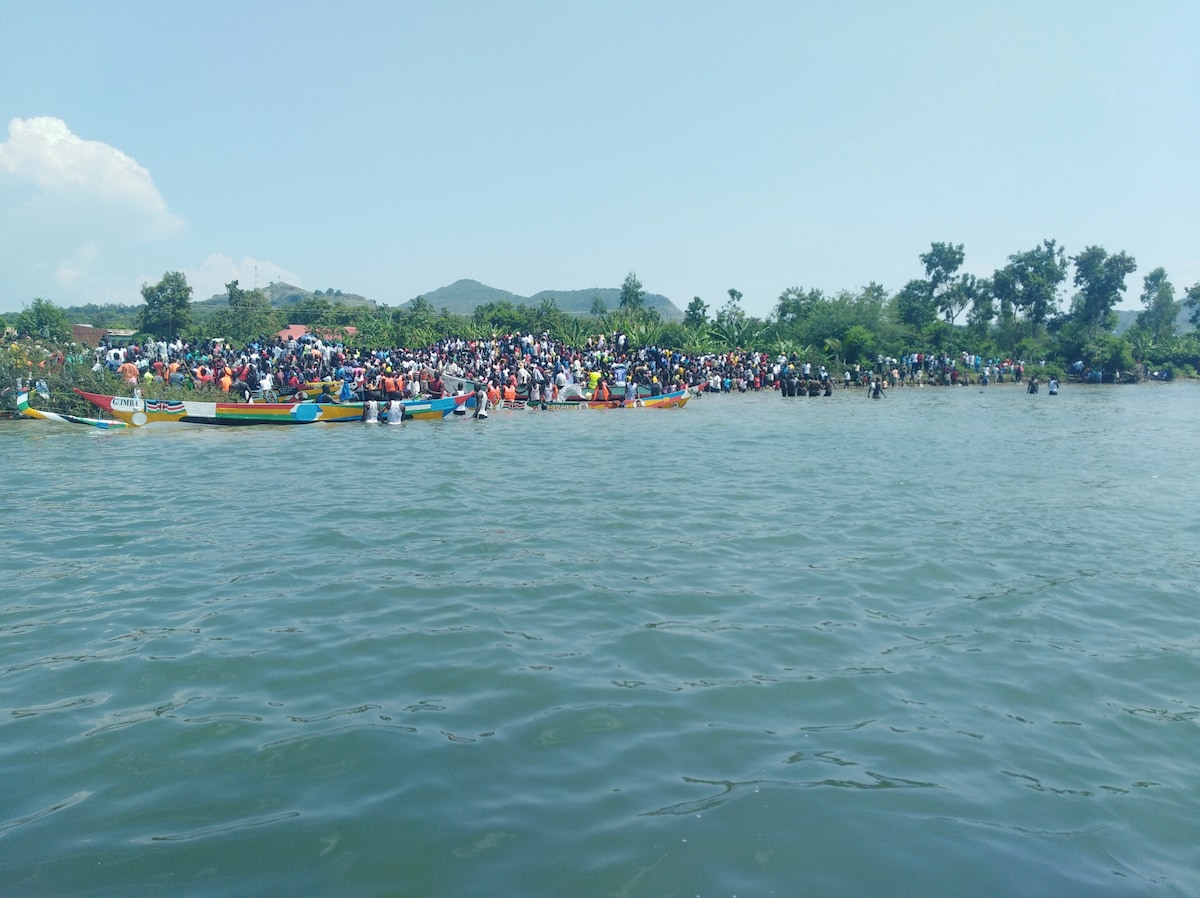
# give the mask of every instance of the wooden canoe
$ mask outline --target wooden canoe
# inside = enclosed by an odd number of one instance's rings
[[[131,426],[128,422],[118,419],[111,419],[93,418],[32,408],[29,404],[29,392],[22,390],[17,393],[17,410],[25,417],[53,422],[88,426],[102,430],[123,429]]]
[[[355,422],[364,420],[364,402],[334,403],[301,402],[285,403],[237,403],[182,400],[148,399],[137,397],[120,397],[75,390],[94,405],[109,412],[119,420],[133,426],[142,426],[153,423],[182,423],[241,426]],[[458,396],[439,399],[416,400],[402,403],[404,420],[439,420],[451,414],[457,406],[473,409],[475,396]]]

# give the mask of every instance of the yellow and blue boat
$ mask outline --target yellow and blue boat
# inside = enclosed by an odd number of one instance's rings
[[[124,429],[131,426],[128,422],[118,419],[109,419],[85,417],[72,414],[36,409],[29,405],[29,394],[27,390],[19,390],[17,394],[17,411],[27,418],[63,423],[89,426],[95,428],[105,430]]]
[[[307,402],[281,403],[245,403],[163,399],[102,395],[76,389],[77,393],[118,420],[137,427],[158,423],[181,423],[236,426],[359,422],[365,419],[363,402],[331,403]],[[470,409],[474,404],[474,396],[455,396],[442,399],[416,400],[402,403],[404,419],[441,419],[451,414],[458,404]]]

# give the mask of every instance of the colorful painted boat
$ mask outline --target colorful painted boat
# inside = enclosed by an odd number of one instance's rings
[[[364,403],[324,403],[310,402],[288,403],[229,403],[183,400],[147,399],[136,397],[119,397],[90,393],[76,389],[81,396],[121,421],[134,426],[142,426],[153,423],[183,423],[242,426],[356,422],[365,420]],[[451,414],[457,406],[474,408],[474,396],[458,396],[441,399],[417,400],[403,403],[405,420],[439,420]]]
[[[420,420],[439,420],[450,415],[460,409],[464,412],[475,408],[476,401],[473,393],[432,399],[404,400],[400,402],[404,409],[404,416],[406,420],[410,418]]]
[[[469,393],[477,391],[479,387],[479,382],[468,378],[442,373],[441,378],[447,391],[455,391],[461,389]],[[625,385],[611,385],[610,390],[610,396],[608,401],[620,401],[624,399]],[[529,385],[517,387],[515,403],[529,402],[530,389]],[[580,384],[571,384],[564,389],[573,396],[583,396],[583,390]],[[639,396],[643,399],[650,398],[650,387],[640,384],[637,387]],[[509,408],[518,407],[513,405],[514,400],[507,400],[504,405]]]
[[[124,429],[131,426],[127,421],[116,419],[93,418],[32,408],[29,404],[29,392],[22,390],[17,393],[17,411],[27,418],[45,420],[60,423],[83,425],[104,430]]]
[[[313,399],[322,393],[324,387],[329,387],[332,395],[336,397],[339,393],[343,384],[342,380],[334,381],[308,381],[301,384],[297,389],[293,395],[303,393],[306,398]]]
[[[633,406],[625,405],[622,399],[597,400],[577,399],[553,400],[542,403],[529,402],[524,404],[525,409],[563,410],[637,408],[682,408],[693,395],[691,389],[685,389],[656,396],[645,396],[637,399]]]
[[[90,393],[76,389],[79,394],[98,407],[109,412],[115,417],[134,426],[142,426],[153,423],[186,423],[241,426],[256,425],[286,425],[362,421],[362,403],[345,404],[305,402],[301,403],[232,403],[185,400],[147,399],[136,397],[119,397]]]

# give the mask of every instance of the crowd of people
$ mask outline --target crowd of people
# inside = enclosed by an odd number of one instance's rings
[[[135,345],[102,344],[96,351],[94,370],[111,370],[131,389],[155,384],[226,393],[248,400],[265,395],[292,396],[299,393],[329,401],[439,397],[451,391],[446,384],[465,380],[484,386],[493,401],[521,397],[535,401],[553,399],[568,391],[591,398],[623,397],[629,384],[650,396],[688,388],[726,393],[771,390],[786,396],[830,396],[835,388],[863,387],[878,397],[888,387],[998,382],[1022,380],[1025,365],[1019,361],[982,358],[965,352],[955,357],[914,353],[900,359],[878,356],[874,365],[847,365],[837,379],[826,366],[791,356],[761,352],[693,354],[656,347],[632,348],[623,332],[591,337],[584,346],[568,346],[547,335],[515,334],[483,340],[445,339],[423,349],[393,348],[368,350],[310,336],[262,338],[236,350],[217,340],[194,346],[180,339]]]

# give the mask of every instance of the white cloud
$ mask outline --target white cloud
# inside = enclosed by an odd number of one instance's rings
[[[0,144],[0,269],[15,292],[0,296],[0,306],[16,307],[39,295],[63,306],[90,303],[140,303],[140,286],[159,282],[166,269],[146,269],[164,255],[146,244],[182,238],[187,229],[186,222],[170,210],[147,169],[127,154],[105,143],[78,137],[61,119],[50,117],[11,120],[7,140]],[[270,261],[213,254],[195,267],[183,269],[197,301],[225,292],[225,284],[236,279],[246,289],[279,280],[300,286],[299,276]],[[177,244],[166,255],[180,254]]]
[[[139,301],[139,295],[126,287],[133,273],[144,265],[148,244],[179,238],[188,230],[185,220],[171,212],[147,169],[118,148],[74,135],[62,119],[41,117],[11,120],[6,141],[0,142],[0,268],[11,293],[0,302],[10,307],[39,295],[60,305]]]
[[[147,170],[124,152],[99,141],[85,140],[72,133],[61,119],[49,117],[15,119],[10,122],[8,140],[0,146],[0,177],[12,185],[36,187],[39,192],[31,200],[32,207],[44,213],[64,212],[83,213],[98,223],[115,218],[129,228],[122,236],[144,240],[165,239],[181,235],[187,229],[184,220],[171,212]]]
[[[225,285],[234,280],[238,280],[240,288],[251,289],[256,285],[264,287],[273,282],[282,282],[302,287],[300,276],[272,262],[245,257],[239,261],[222,254],[211,254],[197,269],[186,269],[184,273],[188,282],[193,288],[193,300],[203,300],[226,292]]]

